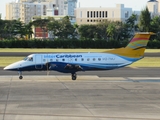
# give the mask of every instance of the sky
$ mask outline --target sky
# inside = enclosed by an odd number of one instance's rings
[[[83,7],[115,7],[117,3],[118,4],[124,4],[126,8],[127,7],[132,8],[134,10],[135,10],[141,11],[146,5],[148,0],[78,0],[78,5],[79,7],[79,3],[80,1],[80,6]],[[16,0],[1,0],[0,8],[0,12],[2,15],[2,19],[6,18],[5,17],[5,9],[6,3],[12,2]]]

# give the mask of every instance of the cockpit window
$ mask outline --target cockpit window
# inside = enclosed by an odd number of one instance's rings
[[[26,57],[22,60],[27,61],[28,57]]]
[[[33,57],[29,57],[28,61],[33,61]]]
[[[25,60],[23,61],[33,61],[33,57],[27,57],[23,59]]]

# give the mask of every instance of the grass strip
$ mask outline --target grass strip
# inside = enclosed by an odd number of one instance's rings
[[[130,65],[130,67],[160,67],[160,57],[146,57]]]
[[[0,67],[4,67],[12,63],[22,60],[24,57],[0,57]]]

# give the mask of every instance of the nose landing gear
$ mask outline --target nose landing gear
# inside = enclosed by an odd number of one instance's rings
[[[17,72],[19,73],[19,79],[23,79],[22,72],[21,71]]]

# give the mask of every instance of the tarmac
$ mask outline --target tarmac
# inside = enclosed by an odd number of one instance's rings
[[[11,76],[6,75],[4,76],[0,76],[0,120],[160,120],[160,77],[100,77],[96,75],[88,76],[90,75],[79,75],[76,81],[72,81],[70,75],[40,76],[32,76],[26,75],[23,80],[19,80],[18,76],[10,75]]]

